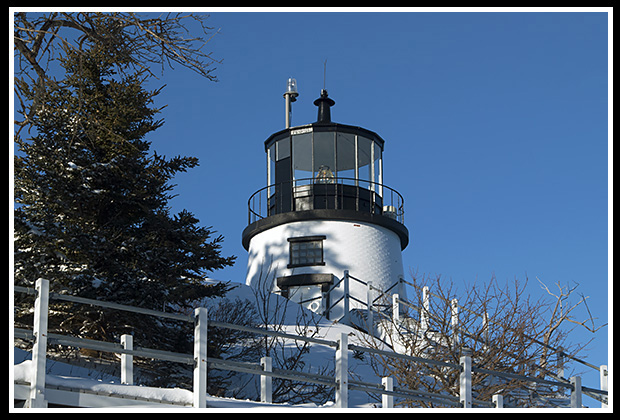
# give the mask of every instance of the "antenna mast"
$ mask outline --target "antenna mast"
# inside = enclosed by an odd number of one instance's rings
[[[326,90],[326,67],[327,59],[325,59],[324,64],[324,81],[323,90]]]
[[[287,89],[283,96],[284,96],[285,100],[285,128],[290,128],[291,115],[292,111],[292,102],[296,101],[297,96],[299,96],[296,79],[290,77],[287,82]]]

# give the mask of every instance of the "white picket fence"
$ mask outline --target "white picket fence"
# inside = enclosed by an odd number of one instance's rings
[[[340,298],[333,303],[325,310],[324,314],[329,320],[332,311],[336,305],[343,305],[345,315],[336,320],[351,324],[350,311],[350,299],[364,307],[365,319],[364,325],[357,326],[367,329],[369,333],[374,334],[375,321],[383,315],[389,312],[391,325],[398,326],[402,320],[402,306],[404,305],[418,312],[419,316],[419,332],[422,337],[429,328],[432,315],[431,309],[431,297],[442,298],[433,294],[427,285],[422,288],[421,308],[403,299],[396,293],[389,293],[393,289],[399,290],[398,282],[385,291],[375,287],[370,281],[364,281],[353,276],[346,269],[342,278],[333,285],[327,293],[331,293],[335,288],[341,288],[345,291]],[[535,344],[545,347],[558,356],[563,361],[572,360],[598,372],[600,379],[600,390],[579,385],[580,391],[571,393],[571,407],[581,407],[581,393],[601,402],[601,408],[607,407],[607,396],[609,371],[607,365],[596,366],[564,352],[562,348],[555,348],[526,335],[523,336]],[[460,306],[457,299],[451,299],[450,304],[450,327],[454,345],[458,347],[460,326],[459,315],[459,309],[472,312],[467,308]],[[581,376],[575,376],[568,379],[564,378],[564,368],[561,364],[558,373],[548,372],[545,368],[539,367],[542,372],[546,372],[554,381],[531,379],[531,382],[537,382],[548,385],[552,382],[560,382],[567,388],[574,388],[576,383],[581,384]],[[366,303],[349,295],[351,281],[366,286]],[[484,313],[480,316],[483,327],[487,332],[482,334],[485,338],[485,346],[489,346],[488,333],[490,323],[488,314]],[[498,377],[521,379],[525,378],[503,372],[495,372],[475,367],[474,371],[491,373]],[[400,332],[398,327],[392,329],[391,346],[398,346]],[[391,311],[378,311],[377,307],[383,306],[379,302],[391,299]],[[415,287],[401,278],[400,281]]]
[[[73,296],[49,292],[49,282],[44,279],[38,279],[34,290],[15,286],[15,292],[36,293],[34,308],[34,322],[33,331],[14,329],[15,338],[25,338],[33,341],[32,359],[33,365],[26,407],[46,407],[45,367],[48,340],[53,343],[121,354],[121,382],[128,385],[133,383],[133,356],[188,363],[193,365],[193,407],[202,408],[207,407],[207,364],[215,368],[255,374],[261,377],[261,402],[272,403],[272,377],[330,386],[335,389],[335,408],[348,408],[349,390],[363,391],[381,395],[384,409],[394,407],[394,396],[421,401],[428,401],[444,406],[470,408],[474,406],[485,407],[503,407],[502,395],[494,395],[491,402],[472,399],[472,373],[477,371],[486,374],[543,383],[569,389],[571,393],[571,407],[581,407],[582,386],[580,377],[574,377],[567,381],[552,381],[481,369],[472,365],[472,355],[464,351],[458,364],[406,355],[390,351],[349,344],[347,334],[342,333],[336,341],[309,337],[209,320],[207,308],[196,308],[192,316],[162,312]],[[192,355],[142,348],[134,348],[133,336],[123,335],[120,343],[110,343],[47,333],[48,308],[50,299],[62,300],[175,319],[194,323],[194,351]],[[261,358],[260,363],[236,362],[208,357],[207,350],[208,326],[233,329],[293,340],[304,341],[334,349],[335,376],[313,374],[305,372],[275,369],[269,356]],[[439,365],[459,371],[459,396],[445,395],[395,387],[393,378],[385,377],[376,383],[361,382],[349,378],[349,350],[358,351],[422,363]],[[587,389],[605,397],[608,391],[602,385],[603,390]]]

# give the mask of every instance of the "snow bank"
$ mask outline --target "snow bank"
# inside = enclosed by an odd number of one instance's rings
[[[191,405],[193,400],[193,393],[187,390],[176,388],[169,389],[163,388],[146,387],[102,382],[101,380],[97,380],[49,374],[46,375],[46,385],[56,386],[66,388],[85,390],[98,393],[116,395],[120,395],[128,397],[163,401],[178,404]],[[14,381],[29,383],[31,378],[32,360],[26,360],[21,363],[14,366]]]
[[[176,388],[160,388],[107,383],[97,380],[54,375],[47,373],[46,378],[46,384],[52,386],[82,390],[111,395],[160,401],[183,405],[191,406],[193,399],[193,393],[188,390]],[[225,408],[229,409],[242,408],[321,408],[313,403],[299,405],[262,403],[249,400],[240,400],[207,396],[207,408]],[[26,360],[14,366],[14,382],[29,383],[31,377],[32,361]],[[330,407],[334,404],[330,402],[321,407]]]

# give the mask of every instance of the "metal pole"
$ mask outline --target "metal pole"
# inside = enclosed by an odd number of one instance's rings
[[[206,408],[207,382],[207,347],[208,315],[207,308],[195,308],[195,319],[196,317],[194,332],[194,359],[193,390],[193,406],[196,408]]]
[[[47,408],[47,403],[45,396],[46,358],[48,318],[49,298],[49,281],[45,279],[38,279],[35,284],[37,295],[34,306],[34,318],[33,333],[35,341],[33,345],[32,356],[32,362],[33,366],[30,385],[29,408]]]
[[[499,394],[495,394],[492,396],[492,400],[495,406],[495,408],[503,408],[503,396]]]
[[[285,94],[285,128],[290,128],[290,117],[291,107],[290,94],[286,93]]]

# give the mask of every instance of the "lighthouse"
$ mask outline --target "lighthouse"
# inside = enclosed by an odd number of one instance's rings
[[[298,97],[296,79],[289,79],[285,94],[286,127],[265,139],[267,185],[252,194],[248,201],[248,226],[243,230],[242,243],[248,254],[246,284],[252,287],[264,287],[333,320],[347,320],[351,311],[364,309],[395,293],[404,296],[402,252],[409,243],[409,233],[404,223],[404,200],[400,193],[383,182],[383,156],[385,141],[377,133],[361,127],[332,122],[330,109],[336,104],[324,88],[314,103],[318,108],[317,122],[299,126],[290,126],[291,104]]]

